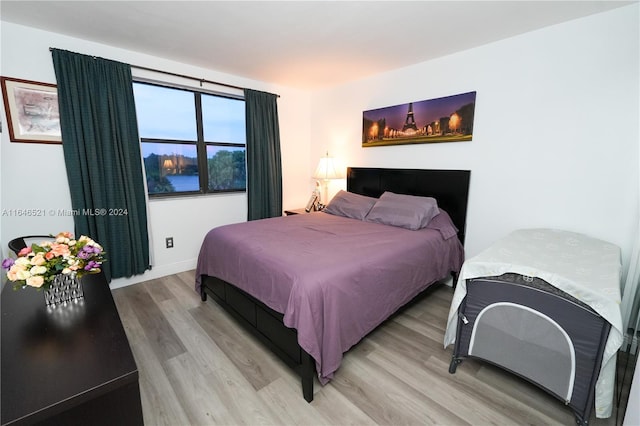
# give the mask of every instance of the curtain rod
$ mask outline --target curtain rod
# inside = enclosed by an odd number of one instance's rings
[[[245,90],[245,88],[239,86],[228,84],[190,76],[182,74],[175,73],[137,65],[129,64],[131,67],[143,70],[160,73],[176,77],[189,79],[201,82],[200,83],[201,88],[203,83],[207,83],[230,88],[241,90]],[[51,46],[48,51],[52,51],[55,49]],[[276,94],[279,99],[280,95]],[[94,59],[96,58],[94,55]]]

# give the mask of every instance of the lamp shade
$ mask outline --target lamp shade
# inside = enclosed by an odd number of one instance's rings
[[[163,167],[167,169],[169,169],[173,168],[173,164],[171,159],[165,159],[163,163]]]
[[[313,176],[314,178],[319,179],[327,180],[332,179],[338,179],[342,177],[341,173],[338,170],[335,163],[333,158],[328,156],[328,154],[325,156],[320,158],[318,165]]]

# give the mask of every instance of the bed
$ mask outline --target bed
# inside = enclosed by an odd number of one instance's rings
[[[339,368],[344,353],[389,317],[435,283],[458,272],[464,260],[463,247],[470,171],[361,168],[347,169],[347,191],[341,191],[329,204],[326,211],[233,224],[211,229],[203,241],[196,270],[196,290],[205,302],[209,295],[298,373],[301,378],[303,398],[312,402],[314,377],[325,385]],[[386,222],[389,204],[397,200],[423,203],[425,196],[436,200],[437,208],[420,225]],[[368,209],[360,208],[362,203],[373,203]],[[338,203],[341,197],[352,203]]]
[[[458,364],[466,357],[474,357],[494,364],[535,384],[562,401],[573,411],[578,424],[587,425],[595,400],[596,416],[602,418],[611,416],[615,377],[616,353],[622,341],[620,305],[620,249],[613,244],[573,232],[550,229],[523,229],[512,232],[481,253],[465,261],[452,301],[445,338],[445,346],[455,343],[449,372],[455,373]]]

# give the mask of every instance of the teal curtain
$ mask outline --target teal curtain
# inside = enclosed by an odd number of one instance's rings
[[[79,213],[74,215],[75,235],[88,235],[103,246],[107,255],[107,261],[102,266],[108,282],[113,278],[128,277],[142,273],[149,268],[149,244],[146,205],[140,147],[132,85],[131,67],[126,64],[52,48],[53,63],[56,75],[64,155],[73,209]]]
[[[278,114],[277,107],[277,95],[249,89],[245,89],[246,129],[248,220],[254,220],[273,217],[282,216],[282,181],[281,158]]]

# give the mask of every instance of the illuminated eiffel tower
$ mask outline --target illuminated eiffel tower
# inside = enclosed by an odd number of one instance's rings
[[[414,119],[412,103],[410,103],[409,106],[407,116],[402,130],[403,132],[409,129],[416,131],[418,130]]]

